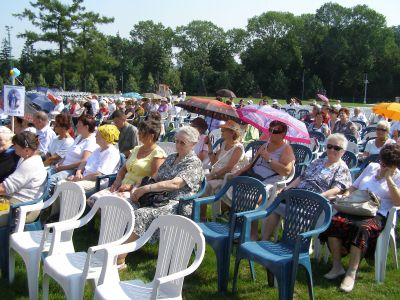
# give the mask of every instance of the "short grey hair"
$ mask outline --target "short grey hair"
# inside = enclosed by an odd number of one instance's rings
[[[14,135],[12,131],[8,128],[4,126],[0,126],[0,136],[2,136],[6,141],[7,142],[11,142],[12,138]]]
[[[387,129],[389,131],[391,126],[389,122],[385,120],[382,120],[377,123],[377,128],[378,126],[383,127]]]
[[[179,135],[184,135],[187,142],[196,143],[198,142],[199,138],[199,134],[198,130],[193,127],[189,126],[184,126],[180,128],[179,128],[176,134],[176,136]]]
[[[344,135],[340,133],[335,133],[328,136],[327,141],[326,143],[329,144],[329,141],[333,140],[333,139],[338,141],[340,147],[341,147],[345,150],[347,149],[348,141]]]

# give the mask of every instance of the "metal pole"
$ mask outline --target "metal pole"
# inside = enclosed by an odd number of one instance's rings
[[[367,86],[369,82],[368,83],[367,74],[366,72],[365,76],[364,85],[365,83],[364,88],[364,99],[363,103],[366,104],[367,90]]]

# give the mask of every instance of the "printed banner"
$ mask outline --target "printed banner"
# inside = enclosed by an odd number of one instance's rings
[[[24,115],[25,99],[25,87],[23,86],[16,86],[4,85],[4,94],[3,92],[4,98],[4,114],[11,116],[18,116],[23,117]]]

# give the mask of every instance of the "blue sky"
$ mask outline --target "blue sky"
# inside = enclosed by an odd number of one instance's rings
[[[208,20],[225,29],[238,28],[245,28],[249,18],[268,11],[288,11],[296,15],[307,13],[314,13],[323,4],[330,1],[312,0],[282,0],[278,1],[254,0],[200,0],[196,1],[188,0],[91,0],[85,0],[84,5],[87,9],[115,19],[114,23],[99,27],[101,31],[107,34],[115,34],[119,32],[121,36],[128,37],[133,25],[142,20],[152,20],[174,28],[188,23],[193,20]],[[13,48],[13,57],[19,57],[25,40],[16,38],[17,34],[22,32],[26,29],[34,29],[30,23],[25,20],[21,21],[11,15],[15,13],[22,12],[24,8],[29,7],[29,0],[3,0],[0,16],[0,41],[4,38],[6,34],[4,26],[8,25],[13,27],[11,40]],[[365,4],[384,15],[389,26],[400,25],[400,0],[370,0],[366,1],[348,0],[339,0],[334,2],[346,7],[352,7],[358,4]],[[65,3],[72,2],[67,0],[60,0]],[[46,48],[44,44],[37,47]]]

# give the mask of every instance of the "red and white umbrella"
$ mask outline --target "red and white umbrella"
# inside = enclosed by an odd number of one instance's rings
[[[238,109],[237,112],[241,120],[257,128],[267,134],[269,134],[269,125],[272,121],[276,120],[286,124],[288,127],[288,131],[285,138],[289,141],[310,144],[310,137],[305,124],[301,121],[291,116],[285,112],[280,110],[275,109],[269,106],[248,105]]]

